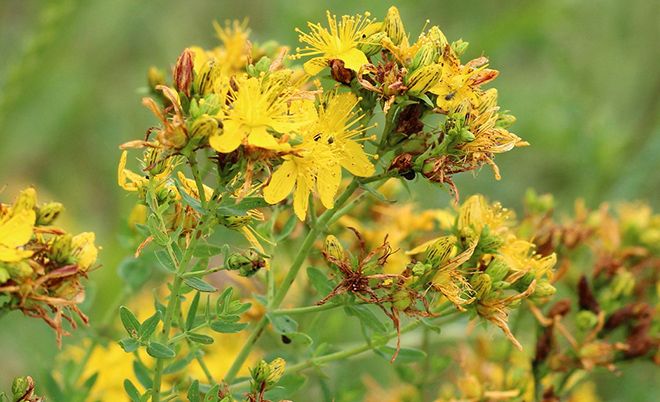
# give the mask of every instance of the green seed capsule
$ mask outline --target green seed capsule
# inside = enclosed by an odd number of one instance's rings
[[[59,215],[64,209],[63,204],[56,202],[51,202],[46,204],[45,204],[38,208],[37,211],[36,225],[39,226],[52,224]]]

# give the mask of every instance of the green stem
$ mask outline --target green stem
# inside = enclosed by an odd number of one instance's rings
[[[342,304],[326,303],[327,304],[319,305],[309,306],[294,308],[284,309],[280,309],[274,310],[269,313],[272,315],[289,315],[304,314],[328,310],[344,306]]]
[[[365,184],[391,177],[392,172],[385,172],[362,180],[354,179],[345,190],[337,199],[334,208],[327,210],[317,219],[315,224],[308,233],[303,242],[290,269],[271,300],[268,306],[268,310],[273,311],[279,307],[289,290],[304,262],[316,239],[321,232],[324,231],[332,217],[340,211],[343,211],[342,207],[359,186],[360,183]],[[268,322],[268,318],[264,315],[250,334],[243,347],[232,364],[225,377],[225,382],[231,382],[235,377],[247,358],[253,347],[263,332]]]
[[[200,201],[202,208],[205,208],[206,202],[206,195],[204,190],[204,186],[202,181],[202,177],[199,170],[195,152],[191,152],[188,156],[188,159],[194,179],[198,190]]]

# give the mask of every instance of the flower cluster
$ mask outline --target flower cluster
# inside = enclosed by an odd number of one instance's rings
[[[467,310],[497,325],[517,348],[522,347],[508,328],[508,309],[519,304],[521,300],[530,298],[541,301],[557,291],[551,283],[556,257],[554,253],[542,255],[537,252],[535,244],[518,233],[522,227],[515,222],[513,213],[497,203],[491,204],[480,194],[467,199],[456,211],[428,210],[427,233],[442,232],[442,236],[430,239],[405,252],[406,258],[397,260],[398,266],[385,267],[389,258],[394,255],[386,233],[383,244],[367,255],[364,251],[365,242],[359,233],[360,257],[350,258],[334,236],[327,237],[323,254],[331,265],[339,269],[342,280],[322,302],[343,292],[350,292],[364,302],[379,305],[398,326],[398,311],[414,316],[432,316],[431,304],[448,301],[461,311]],[[396,247],[418,240],[422,232],[413,224],[406,230],[394,231],[398,241]],[[398,206],[380,205],[376,210],[389,216],[386,209],[401,210]],[[437,218],[438,228],[432,221]],[[383,229],[376,223],[377,230]]]
[[[74,314],[86,323],[88,319],[76,306],[84,300],[84,290],[80,282],[95,265],[98,250],[94,243],[95,237],[94,233],[88,232],[72,235],[52,225],[63,209],[62,204],[56,202],[38,204],[35,188],[27,188],[20,193],[13,204],[0,204],[0,310],[19,310],[29,316],[41,318],[56,331],[58,343],[66,332],[62,327],[63,319],[69,322],[73,328],[77,326]]]

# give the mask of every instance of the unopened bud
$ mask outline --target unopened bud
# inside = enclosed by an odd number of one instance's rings
[[[270,371],[267,377],[267,386],[271,386],[279,382],[285,371],[286,362],[283,358],[277,358],[270,362],[268,366]]]
[[[610,287],[612,296],[615,298],[618,298],[622,296],[629,296],[634,289],[635,285],[635,278],[633,274],[629,271],[624,269],[619,269],[613,279]]]
[[[434,26],[429,29],[426,35],[428,39],[430,39],[436,46],[440,48],[444,48],[448,44],[448,40],[444,34],[438,26]]]
[[[37,210],[37,214],[36,221],[35,225],[39,226],[52,224],[59,215],[64,209],[63,204],[56,202],[51,202],[41,206]]]
[[[413,58],[409,67],[409,71],[414,71],[422,67],[428,66],[432,64],[437,60],[438,54],[436,46],[431,42],[426,42],[421,46],[415,54]]]
[[[494,282],[498,282],[503,280],[507,275],[509,271],[509,267],[505,262],[498,258],[494,258],[489,264],[485,271],[485,273],[489,275]]]
[[[226,264],[227,270],[239,271],[239,275],[245,277],[249,277],[254,275],[262,268],[266,266],[266,260],[262,255],[250,249],[247,253],[234,253],[227,258]]]
[[[406,79],[407,86],[410,93],[417,94],[425,93],[439,81],[442,75],[442,67],[438,64],[432,64],[418,69],[412,72]]]
[[[451,45],[452,50],[460,57],[467,49],[469,45],[469,43],[460,39],[458,40],[453,42]]]
[[[342,261],[345,257],[345,253],[343,247],[338,239],[333,235],[328,235],[325,240],[324,247],[324,253],[329,256],[338,261]]]
[[[456,254],[457,250],[456,246],[457,238],[453,235],[441,237],[432,244],[426,251],[424,259],[425,262],[433,267],[437,267],[451,258]]]
[[[6,263],[1,266],[0,267],[6,271],[12,279],[16,280],[28,277],[34,272],[32,267],[30,265],[26,260],[21,260],[23,261],[19,261],[11,263]]]
[[[598,318],[596,314],[589,310],[582,310],[577,313],[576,318],[576,324],[578,328],[584,331],[588,331],[596,326],[598,322]]]
[[[223,216],[219,217],[219,223],[224,226],[231,229],[238,229],[243,227],[247,225],[251,222],[253,218],[248,215],[243,216]]]
[[[98,250],[94,243],[95,241],[95,234],[92,232],[85,232],[74,236],[71,240],[71,255],[73,262],[77,264],[81,270],[85,271],[91,267],[97,260]]]
[[[185,49],[178,59],[175,66],[173,75],[174,77],[175,89],[189,97],[190,95],[190,90],[193,78],[193,67],[194,53],[189,49]]]
[[[492,288],[492,281],[491,277],[487,274],[483,273],[475,273],[470,280],[470,284],[476,293],[476,297],[479,299],[484,299],[490,292]]]
[[[35,188],[30,187],[29,188],[22,190],[19,194],[12,208],[13,214],[28,210],[32,210],[35,208],[37,197]]]
[[[71,263],[72,241],[72,236],[69,234],[64,234],[55,237],[52,241],[49,252],[49,259],[63,265]]]
[[[212,93],[218,81],[217,81],[221,75],[221,69],[215,59],[209,59],[203,64],[194,78],[193,88],[195,93],[202,96]]]
[[[392,295],[393,299],[393,304],[396,309],[402,311],[406,310],[412,303],[412,299],[410,294],[405,288],[400,288]]]
[[[546,280],[542,280],[537,283],[533,295],[535,297],[542,298],[551,296],[555,294],[557,290],[555,287]]]
[[[211,116],[207,115],[203,115],[196,119],[192,123],[191,134],[191,138],[207,138],[215,134],[219,131],[219,127],[218,120]]]
[[[268,379],[270,372],[270,366],[266,361],[262,360],[251,370],[251,376],[253,380],[257,385],[258,387]]]
[[[372,56],[377,54],[381,51],[382,47],[382,40],[388,36],[385,32],[377,32],[365,38],[362,42],[358,44],[358,49],[364,53],[367,57]]]
[[[395,45],[399,45],[406,37],[405,29],[398,10],[396,7],[392,6],[389,9],[383,21],[383,30],[392,41]]]

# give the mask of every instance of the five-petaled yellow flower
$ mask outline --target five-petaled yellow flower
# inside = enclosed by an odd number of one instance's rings
[[[328,29],[320,24],[308,22],[309,33],[296,29],[299,34],[299,41],[307,44],[306,47],[297,49],[298,57],[309,56],[317,56],[304,63],[304,71],[311,75],[316,75],[324,68],[328,66],[331,60],[341,60],[346,68],[356,71],[369,62],[366,56],[358,47],[362,38],[362,31],[372,22],[367,18],[368,14],[364,17],[360,15],[352,16],[343,15],[338,23],[337,16],[327,13]]]
[[[270,182],[264,189],[264,199],[271,204],[278,203],[294,190],[294,211],[301,220],[305,218],[308,207],[309,194],[315,187],[322,204],[327,208],[333,208],[335,195],[339,187],[342,176],[341,170],[342,166],[355,176],[366,177],[373,175],[374,167],[366,155],[362,146],[354,139],[365,130],[354,127],[361,117],[353,110],[359,100],[352,93],[330,94],[325,107],[320,105],[316,122],[302,129],[303,142],[293,148],[291,153],[284,157],[284,162],[271,177]]]
[[[210,136],[209,143],[214,149],[222,153],[228,153],[233,151],[243,144],[276,151],[285,151],[290,149],[290,145],[281,139],[281,135],[289,134],[306,121],[298,114],[294,112],[302,101],[298,100],[292,101],[292,97],[295,87],[287,86],[290,82],[283,82],[281,76],[274,80],[265,76],[261,78],[249,77],[242,77],[237,80],[237,89],[231,88],[229,95],[230,105],[225,112],[222,120],[223,126],[222,134]],[[280,138],[276,137],[273,133],[278,133]]]

